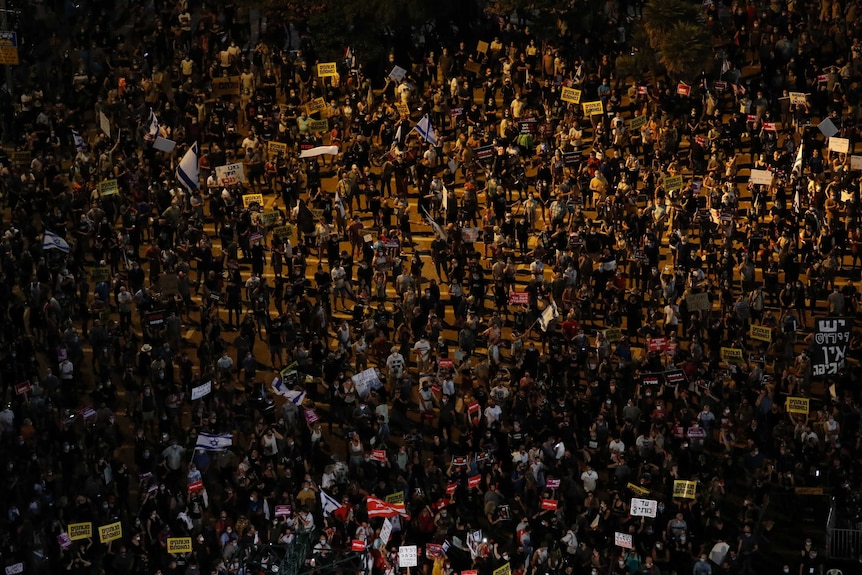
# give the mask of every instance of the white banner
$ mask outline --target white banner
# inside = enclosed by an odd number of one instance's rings
[[[768,186],[772,184],[773,176],[772,172],[766,170],[754,169],[750,169],[750,180],[752,184],[759,185],[766,185]]]
[[[845,153],[845,154],[849,152],[850,141],[846,138],[830,137],[828,144],[829,150],[839,153]]]
[[[629,549],[633,549],[633,539],[631,535],[618,532],[615,532],[614,537],[615,545],[624,548]]]
[[[320,146],[306,150],[303,150],[300,154],[300,158],[310,158],[317,157],[321,155],[338,155],[340,150],[338,146]]]
[[[220,185],[227,186],[247,182],[244,170],[244,165],[241,163],[234,163],[216,167],[216,176]]]
[[[852,170],[862,170],[862,156],[858,155],[852,155],[851,158],[850,166]]]
[[[400,568],[409,567],[417,567],[417,546],[413,545],[408,546],[399,546],[398,559]]]
[[[212,380],[205,383],[196,387],[192,388],[191,393],[191,400],[194,401],[202,398],[206,396],[212,392]]]
[[[655,518],[657,514],[657,501],[655,500],[642,499],[638,498],[631,498],[630,515],[634,517],[646,517]]]

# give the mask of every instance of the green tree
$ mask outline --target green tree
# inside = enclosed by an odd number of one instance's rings
[[[676,80],[693,79],[701,70],[709,70],[714,62],[711,36],[703,26],[697,23],[689,22],[676,22],[663,37],[658,47],[659,60],[666,70],[668,74]]]
[[[643,8],[642,16],[643,24],[651,45],[655,50],[659,48],[666,34],[672,29],[675,24],[682,22],[700,22],[700,12],[695,5],[685,0],[650,0]]]

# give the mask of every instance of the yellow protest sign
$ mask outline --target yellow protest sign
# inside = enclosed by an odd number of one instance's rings
[[[99,188],[99,192],[100,196],[105,196],[114,195],[118,194],[119,189],[117,179],[110,179],[108,180],[103,180],[98,184]]]
[[[721,360],[727,363],[743,363],[743,354],[741,349],[724,347],[721,347],[720,352],[720,356]]]
[[[311,100],[307,105],[307,110],[309,115],[319,112],[325,108],[326,106],[325,100],[322,97]]]
[[[697,488],[697,481],[675,480],[673,486],[673,497],[678,498],[695,499]]]
[[[108,282],[111,277],[110,268],[105,266],[99,266],[93,268],[90,272],[91,281],[95,283]]]
[[[192,553],[192,537],[181,537],[179,538],[167,538],[167,552],[175,554],[184,553]]]
[[[753,323],[750,327],[750,331],[749,335],[752,339],[760,341],[768,342],[772,342],[772,329],[768,327],[753,325]]]
[[[325,119],[321,120],[313,120],[309,123],[309,127],[310,131],[315,132],[323,132],[328,131],[329,127],[328,120]]]
[[[387,495],[385,498],[385,502],[393,504],[403,504],[405,500],[405,495],[404,491],[400,491]]]
[[[0,31],[0,64],[5,65],[19,65],[18,42],[17,33],[13,31]]]
[[[99,538],[101,543],[105,543],[122,538],[122,525],[120,521],[105,525],[99,527]]]
[[[510,563],[506,563],[493,571],[493,575],[511,575],[511,568]]]
[[[243,206],[246,208],[255,203],[260,206],[264,206],[264,202],[262,194],[247,194],[242,196]]]
[[[215,97],[239,95],[240,91],[240,76],[229,76],[227,77],[212,78],[212,95]]]
[[[488,43],[484,41],[478,41],[477,46],[477,52],[480,53],[486,53],[489,47]]]
[[[621,336],[621,332],[620,328],[609,328],[605,330],[605,336],[608,341],[612,343],[618,342]]]
[[[560,94],[560,98],[561,100],[569,103],[576,104],[580,103],[581,95],[581,91],[579,90],[567,87],[563,87]]]
[[[294,227],[289,224],[287,225],[274,227],[272,231],[274,236],[283,240],[288,239],[293,240]]]
[[[92,522],[84,522],[80,523],[68,524],[67,528],[67,532],[69,536],[69,539],[73,541],[91,538],[93,534],[93,527]]]
[[[807,95],[805,93],[795,92],[790,92],[789,95],[790,103],[796,105],[802,105],[806,104],[807,99]]]
[[[666,191],[677,191],[682,189],[683,182],[683,178],[680,174],[676,176],[669,176],[664,178],[664,187]]]
[[[635,494],[640,495],[646,495],[650,493],[650,490],[640,486],[634,484],[629,481],[626,486],[629,490]]]
[[[600,115],[604,113],[604,110],[602,101],[594,101],[592,102],[586,102],[582,104],[583,110],[585,116]]]
[[[786,401],[786,410],[790,413],[808,415],[810,407],[810,402],[809,398],[793,397],[788,397]]]
[[[268,150],[270,154],[278,154],[286,156],[288,151],[287,144],[281,142],[270,141],[268,144]]]
[[[330,62],[328,63],[319,63],[317,66],[317,75],[322,78],[325,77],[337,76],[337,62]]]
[[[409,116],[410,114],[409,108],[407,104],[401,103],[400,102],[395,104],[396,111],[402,116]]]
[[[638,116],[634,117],[630,120],[630,129],[634,131],[635,130],[639,130],[646,125],[647,121],[647,116],[643,115]]]

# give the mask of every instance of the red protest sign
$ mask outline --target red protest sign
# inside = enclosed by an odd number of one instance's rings
[[[479,486],[481,482],[481,475],[474,475],[476,476],[469,477],[468,480],[468,484],[469,488],[474,488],[479,487]]]
[[[660,337],[656,338],[648,338],[648,345],[649,351],[654,352],[662,351],[667,348],[668,342],[666,337]]]
[[[201,481],[197,481],[188,484],[188,489],[189,493],[195,493],[203,490],[203,484]]]
[[[528,305],[529,301],[529,294],[526,292],[512,292],[509,296],[509,305]]]
[[[305,418],[308,424],[312,424],[319,420],[319,416],[311,409],[305,409]]]
[[[680,95],[685,96],[689,96],[691,92],[691,87],[682,82],[680,82],[677,87],[677,94]]]
[[[31,384],[29,381],[25,381],[20,383],[15,386],[15,391],[17,395],[22,395],[29,392],[31,389]]]
[[[546,487],[550,489],[555,489],[559,488],[561,482],[560,479],[547,479],[546,482]]]
[[[386,453],[385,449],[376,449],[372,450],[371,457],[374,461],[385,462],[387,458],[386,457]]]
[[[366,545],[365,541],[359,540],[352,540],[351,545],[351,550],[354,551],[363,551],[366,549]]]
[[[544,510],[557,510],[558,502],[557,500],[542,499],[541,504],[541,508]]]
[[[452,358],[439,358],[438,361],[438,365],[440,369],[450,369],[454,366]]]
[[[457,482],[452,482],[447,485],[446,489],[446,493],[450,495],[454,494],[457,490],[458,484]]]

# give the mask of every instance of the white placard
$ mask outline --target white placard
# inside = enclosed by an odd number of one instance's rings
[[[630,515],[634,517],[646,517],[655,518],[657,514],[657,501],[653,500],[636,498],[631,498]]]
[[[100,128],[106,135],[111,136],[111,125],[110,121],[106,115],[101,111],[99,113],[99,122]]]
[[[381,528],[379,536],[384,546],[387,545],[389,540],[391,536],[393,526],[391,521],[387,518],[386,518]]]
[[[24,567],[23,562],[18,562],[18,563],[5,567],[5,575],[17,575],[23,573]]]
[[[856,155],[852,155],[850,163],[851,170],[862,170],[862,156]]]
[[[172,152],[176,145],[175,141],[159,136],[157,136],[153,144],[153,148],[164,152],[168,153]]]
[[[396,65],[389,74],[388,77],[393,79],[398,82],[399,82],[403,79],[407,72],[407,70],[401,67]]]
[[[212,380],[205,383],[196,387],[192,388],[191,393],[191,400],[194,401],[198,399],[202,398],[206,396],[212,392]]]
[[[355,375],[351,378],[354,383],[357,395],[360,397],[365,397],[371,389],[376,389],[379,382],[375,368],[369,368]]]
[[[245,183],[246,179],[244,171],[244,167],[242,163],[234,163],[216,167],[216,175],[220,185],[226,186],[241,183]]]
[[[614,537],[615,545],[624,548],[629,549],[633,549],[633,540],[631,535],[618,532],[615,532]]]
[[[409,546],[400,546],[398,553],[399,568],[410,567],[417,567],[417,546],[413,545]]]
[[[768,186],[772,184],[773,176],[772,172],[766,170],[754,169],[750,169],[750,180],[752,184],[759,185],[766,185]]]
[[[830,136],[828,144],[829,150],[839,153],[848,153],[850,144],[849,139],[845,138],[831,137]]]
[[[839,130],[831,120],[828,118],[824,120],[817,126],[823,135],[829,138],[837,134]]]

